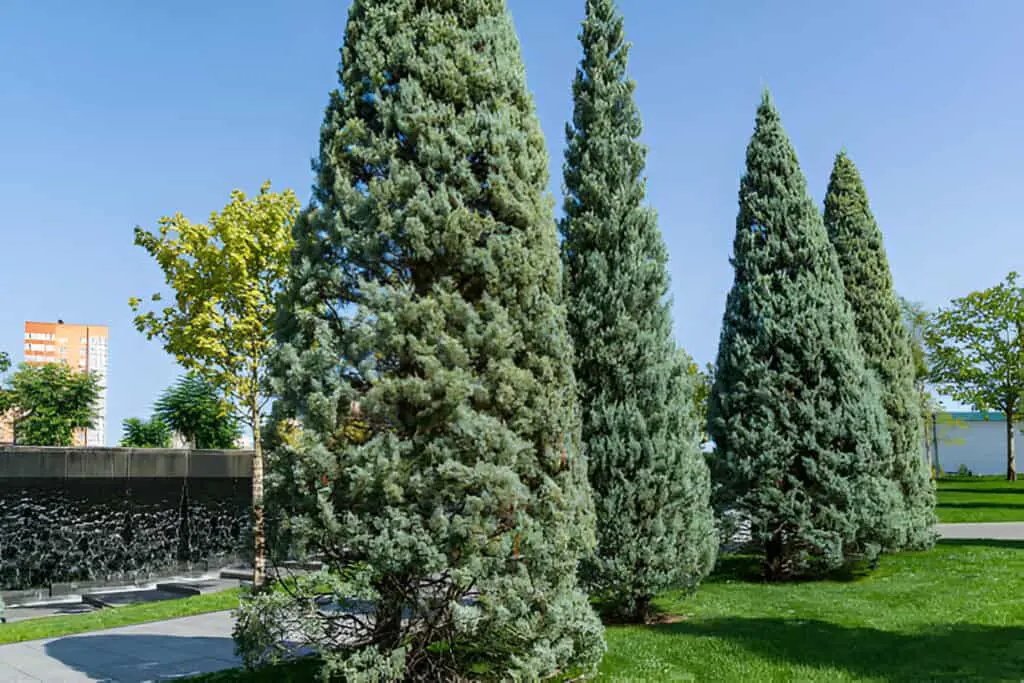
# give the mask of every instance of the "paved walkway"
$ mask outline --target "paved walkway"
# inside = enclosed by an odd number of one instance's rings
[[[241,662],[234,654],[234,644],[231,637],[233,622],[230,610],[215,613],[119,628],[91,633],[0,646],[0,683],[73,683],[86,682],[135,683],[168,680],[241,666]]]
[[[975,539],[998,540],[1024,540],[1024,522],[1001,522],[999,523],[976,523],[942,524],[937,525],[938,532],[941,538],[950,539]]]

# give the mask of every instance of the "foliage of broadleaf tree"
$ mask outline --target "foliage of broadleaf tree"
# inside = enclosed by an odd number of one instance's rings
[[[20,445],[53,446],[72,446],[76,431],[95,427],[96,406],[101,390],[98,378],[92,373],[75,372],[68,364],[62,362],[38,366],[23,364],[9,379],[6,387],[0,394],[0,414],[7,413],[13,418],[15,442]]]
[[[919,394],[915,384],[915,364],[923,361],[914,355],[893,280],[881,233],[869,205],[867,193],[859,171],[845,152],[840,152],[835,159],[825,201],[824,222],[842,272],[847,300],[853,313],[859,341],[868,367],[879,380],[892,446],[889,474],[900,485],[903,505],[894,522],[901,532],[896,546],[901,549],[924,549],[935,543],[935,490],[924,458],[923,445],[923,427]]]
[[[122,423],[122,437],[120,443],[121,447],[130,448],[168,448],[171,444],[171,431],[165,422],[156,417],[147,420],[136,418],[127,418]]]
[[[232,192],[230,203],[220,212],[213,212],[207,224],[193,223],[180,213],[161,219],[157,233],[135,228],[135,242],[157,261],[175,298],[174,304],[159,308],[160,294],[151,296],[156,309],[139,313],[142,302],[134,297],[130,302],[136,328],[150,339],[157,337],[183,367],[202,376],[228,398],[242,422],[252,428],[254,441],[253,482],[254,586],[262,588],[265,575],[265,552],[261,423],[270,398],[264,391],[268,358],[273,344],[272,321],[292,250],[292,228],[300,205],[293,192],[271,193],[269,181],[262,186],[258,195],[251,199],[238,190]]]
[[[1019,417],[1024,396],[1024,287],[1018,284],[1018,274],[1012,271],[1003,282],[991,288],[956,299],[933,315],[925,336],[931,362],[930,379],[939,391],[980,411],[996,410],[1003,413],[1006,419],[1007,480],[1016,480],[1014,423]]]
[[[693,398],[694,409],[699,429],[700,444],[702,448],[708,445],[709,439],[707,427],[708,404],[714,380],[715,372],[713,363],[707,363],[703,370],[694,362],[689,362],[687,369],[687,373],[690,377],[694,387]]]
[[[709,410],[709,432],[717,450],[711,460],[719,501],[750,521],[753,540],[763,545],[765,574],[772,579],[819,574],[857,558],[871,559],[882,549],[896,544],[893,515],[900,504],[900,490],[885,477],[892,450],[876,380],[866,369],[835,254],[776,109],[766,91],[758,111],[741,184],[732,262],[736,276],[727,301]]]
[[[593,508],[580,449],[571,343],[565,327],[558,242],[548,184],[548,154],[527,86],[518,40],[503,0],[354,0],[350,9],[340,69],[341,89],[331,95],[323,123],[313,204],[299,219],[288,295],[278,323],[282,342],[274,391],[300,423],[273,454],[270,483],[303,547],[324,557],[331,571],[296,585],[293,597],[270,593],[245,606],[235,639],[249,663],[281,651],[290,615],[302,615],[330,674],[351,681],[406,680],[530,680],[592,672],[603,653],[602,627],[576,580],[577,563],[594,545]],[[372,616],[348,619],[302,607],[324,589],[340,601],[356,594],[372,604]],[[355,416],[367,426],[360,436],[345,434]]]
[[[914,370],[914,380],[917,391],[924,429],[924,445],[933,479],[940,474],[941,467],[937,458],[939,443],[953,445],[963,444],[963,440],[951,435],[952,430],[966,428],[965,424],[956,418],[944,408],[929,385],[930,371],[930,363],[927,352],[925,338],[930,321],[930,313],[922,303],[910,300],[900,296],[900,305],[905,326],[910,336]]]
[[[161,393],[154,405],[154,420],[166,425],[171,431],[180,434],[190,448],[207,449],[233,449],[240,434],[238,420],[216,386],[202,375],[190,371]]]
[[[644,205],[646,148],[637,140],[643,128],[633,94],[635,84],[627,75],[629,45],[625,42],[624,21],[612,0],[587,0],[581,36],[583,55],[573,87],[575,111],[567,132],[565,217],[561,223],[568,324],[576,349],[575,373],[581,395],[582,431],[597,514],[597,552],[584,564],[584,576],[606,610],[617,618],[642,622],[650,616],[652,597],[670,586],[695,585],[712,569],[717,548],[707,466],[699,446],[700,427],[694,408],[695,385],[688,369],[691,361],[674,343],[668,293],[667,252],[652,209]]]

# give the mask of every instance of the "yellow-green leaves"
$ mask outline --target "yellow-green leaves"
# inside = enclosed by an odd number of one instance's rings
[[[1019,286],[1017,273],[1011,271],[1003,284],[956,299],[933,316],[925,334],[931,363],[930,380],[942,393],[982,411],[995,409],[1005,413],[1009,425],[1013,425],[1024,401],[1024,287]],[[1016,478],[1013,429],[1007,431],[1007,477],[1012,480]]]
[[[173,294],[174,304],[144,312],[142,298],[129,298],[136,328],[150,338],[160,338],[166,350],[187,369],[197,371],[221,389],[240,409],[246,422],[257,419],[262,406],[260,389],[266,358],[273,344],[270,324],[287,270],[292,246],[292,227],[299,210],[299,201],[290,189],[280,193],[271,192],[269,180],[261,187],[258,195],[250,199],[241,190],[232,191],[230,203],[221,211],[212,213],[207,223],[194,223],[180,213],[160,219],[156,232],[135,228],[135,242],[157,261]],[[159,291],[149,298],[154,304],[163,301]]]

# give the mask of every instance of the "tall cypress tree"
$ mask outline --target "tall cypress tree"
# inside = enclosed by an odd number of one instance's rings
[[[644,205],[646,148],[637,141],[643,127],[633,96],[635,84],[627,75],[629,45],[625,41],[623,21],[612,0],[587,0],[581,39],[584,54],[573,86],[575,113],[567,132],[565,217],[561,225],[569,326],[576,348],[575,370],[581,397],[583,433],[597,513],[598,550],[584,572],[605,606],[619,618],[642,620],[648,616],[652,596],[670,585],[696,584],[713,566],[717,542],[710,503],[709,475],[699,443],[688,357],[675,347],[668,297],[667,251],[659,231],[655,211]]]
[[[824,221],[844,278],[846,297],[853,311],[859,339],[868,367],[879,379],[893,447],[890,475],[900,484],[903,500],[900,525],[906,532],[899,546],[919,549],[930,547],[935,541],[935,493],[922,452],[923,439],[919,396],[915,386],[915,362],[912,354],[909,335],[903,320],[880,230],[870,209],[863,181],[855,165],[842,151],[836,158],[825,201]]]
[[[709,411],[709,430],[716,447],[711,469],[723,501],[750,521],[753,539],[763,545],[766,574],[773,579],[818,574],[860,557],[872,558],[894,542],[893,511],[899,502],[899,491],[883,476],[892,452],[877,383],[866,369],[836,258],[778,114],[766,91],[758,111],[755,130],[747,149],[745,174],[741,180],[733,259],[736,277],[727,302]]]
[[[337,603],[358,596],[373,606],[360,617],[340,620],[337,612],[306,611],[303,633],[314,634],[331,670],[351,680],[533,679],[594,669],[603,651],[601,625],[576,583],[577,562],[594,544],[593,509],[580,451],[571,342],[566,330],[558,243],[548,183],[548,154],[527,86],[518,40],[503,0],[355,0],[350,10],[340,69],[341,89],[331,95],[323,124],[313,203],[296,225],[297,244],[286,304],[280,314],[277,390],[300,428],[285,430],[272,462],[271,497],[287,510],[290,543],[323,556],[333,571],[316,579],[330,584]],[[265,630],[284,620],[244,617],[239,636],[254,660],[275,638]],[[324,588],[299,584],[299,601]]]

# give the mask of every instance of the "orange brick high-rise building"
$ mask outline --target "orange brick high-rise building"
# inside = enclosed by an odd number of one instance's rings
[[[106,439],[107,377],[109,332],[107,326],[70,324],[58,319],[57,323],[26,322],[24,328],[24,359],[27,364],[37,366],[65,361],[73,370],[95,373],[101,387],[101,394],[96,409],[95,427],[75,434],[75,446],[104,446]],[[11,438],[9,425],[1,425],[0,442]]]

